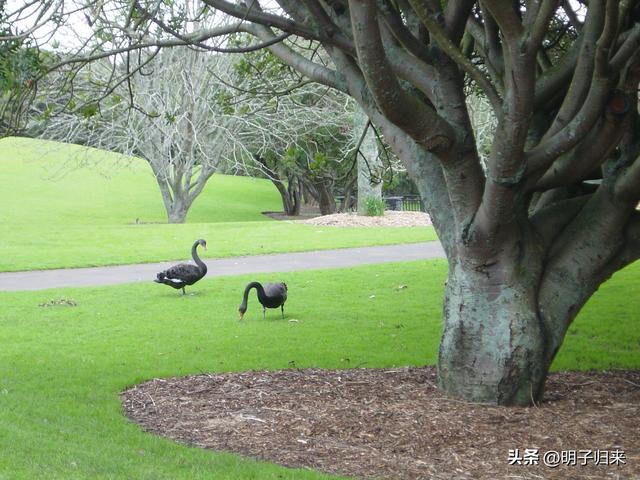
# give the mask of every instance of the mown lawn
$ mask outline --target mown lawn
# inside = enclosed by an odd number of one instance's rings
[[[260,212],[282,210],[277,191],[268,180],[214,175],[189,212],[186,225],[168,225],[158,188],[146,162],[98,150],[53,142],[16,138],[0,139],[0,190],[3,194],[0,222],[2,229],[0,240],[0,271],[9,271],[138,263],[188,258],[191,245],[198,238],[206,238],[209,247],[208,258],[253,254],[418,242],[437,239],[431,227],[409,228],[354,228],[318,227],[290,222],[273,221]]]
[[[292,470],[231,455],[183,446],[145,433],[123,417],[118,394],[127,387],[147,379],[203,372],[242,371],[250,369],[384,367],[433,364],[436,360],[441,326],[440,318],[446,261],[437,260],[361,267],[344,270],[309,271],[273,276],[247,276],[205,279],[192,288],[193,295],[182,296],[161,284],[141,283],[110,287],[50,290],[35,292],[0,293],[0,446],[0,479],[134,478],[139,479],[309,479],[330,478],[312,471]],[[582,369],[640,368],[640,323],[636,320],[640,302],[637,295],[640,267],[637,263],[619,273],[599,290],[577,319],[555,363],[554,369]],[[244,323],[237,322],[237,309],[245,283],[254,280],[286,280],[290,294],[282,321],[279,311],[270,311],[265,322],[253,296]],[[72,305],[38,306],[62,299],[72,301]]]

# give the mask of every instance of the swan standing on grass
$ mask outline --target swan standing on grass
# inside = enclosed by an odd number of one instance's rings
[[[269,283],[264,285],[264,287],[258,282],[251,282],[245,288],[242,302],[239,308],[240,320],[242,320],[247,308],[247,304],[249,292],[252,288],[256,289],[259,302],[260,302],[263,307],[263,320],[265,319],[266,313],[266,308],[281,308],[282,316],[284,320],[284,304],[287,299],[287,285],[284,283]]]
[[[154,281],[158,283],[162,283],[170,286],[176,289],[182,289],[183,295],[185,294],[185,286],[192,285],[205,276],[207,272],[207,266],[199,257],[197,253],[197,248],[200,244],[206,251],[206,240],[200,239],[193,244],[191,251],[192,257],[196,265],[183,263],[173,266],[157,274],[157,277]]]

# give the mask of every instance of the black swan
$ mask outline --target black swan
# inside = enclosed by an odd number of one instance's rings
[[[206,240],[200,239],[193,244],[191,251],[192,257],[197,265],[182,263],[171,267],[157,274],[157,277],[154,281],[158,283],[162,283],[170,286],[176,289],[182,289],[183,295],[185,294],[185,286],[192,285],[205,276],[207,272],[207,266],[199,257],[197,253],[197,248],[200,244],[206,251]]]
[[[282,316],[284,320],[284,304],[287,299],[287,285],[284,283],[269,283],[264,285],[264,287],[258,282],[251,282],[246,287],[244,291],[242,303],[239,308],[240,316],[241,321],[247,309],[247,304],[249,292],[252,288],[256,289],[259,302],[263,305],[263,319],[265,319],[266,313],[266,308],[281,308]]]

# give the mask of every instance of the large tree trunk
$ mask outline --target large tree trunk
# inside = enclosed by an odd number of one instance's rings
[[[301,202],[301,196],[296,179],[290,178],[287,186],[279,179],[270,178],[272,182],[280,194],[283,207],[284,214],[288,216],[297,216],[300,214]]]
[[[299,216],[301,207],[301,196],[299,182],[297,178],[292,175],[288,178],[286,189],[279,189],[283,203],[284,211],[287,216]]]
[[[186,217],[188,209],[183,203],[178,201],[173,203],[172,205],[166,207],[167,211],[167,217],[169,223],[183,223],[186,221]]]
[[[457,266],[450,269],[445,293],[443,318],[444,328],[440,346],[438,369],[438,377],[441,388],[454,395],[477,402],[507,405],[513,404],[526,405],[541,399],[550,359],[547,354],[544,330],[537,309],[537,283],[524,275],[515,282],[490,281],[486,272],[469,272]]]
[[[184,223],[189,209],[194,199],[199,193],[207,180],[200,177],[199,182],[202,182],[202,186],[198,185],[197,191],[191,195],[187,194],[180,184],[171,184],[168,180],[156,175],[156,180],[159,185],[167,217],[168,223]]]
[[[162,176],[157,172],[156,179],[160,189],[167,217],[168,223],[184,223],[188,212],[194,200],[202,190],[208,179],[212,175],[213,171],[202,171],[190,193],[180,183],[172,182]]]
[[[327,215],[331,214],[336,213],[337,209],[335,199],[332,193],[328,187],[325,182],[320,181],[313,184],[317,193],[317,198],[321,215]]]
[[[151,167],[160,190],[169,223],[184,223],[188,212],[194,201],[203,190],[208,180],[215,173],[215,167],[210,165],[203,165],[198,174],[194,177],[192,166],[194,162],[191,163],[186,170],[180,165],[174,165],[169,169],[160,161],[156,161],[148,160]]]
[[[280,195],[285,215],[290,216],[296,216],[300,215],[301,203],[300,181],[294,176],[290,174],[286,184],[276,169],[268,164],[267,159],[255,153],[253,157],[277,189]]]

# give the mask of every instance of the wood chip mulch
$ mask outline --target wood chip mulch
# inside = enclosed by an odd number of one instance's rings
[[[412,211],[393,211],[389,210],[384,212],[384,216],[370,216],[358,215],[355,213],[339,213],[315,217],[301,221],[301,223],[319,226],[340,227],[409,227],[426,226],[433,225],[428,214],[422,212]]]
[[[434,367],[419,368],[327,370],[314,369],[214,374],[153,380],[122,392],[125,414],[147,431],[203,448],[233,452],[291,467],[307,468],[359,478],[392,479],[640,479],[640,371],[588,372],[563,372],[550,375],[544,402],[536,407],[512,408],[471,404],[450,397],[435,387],[436,375]]]

